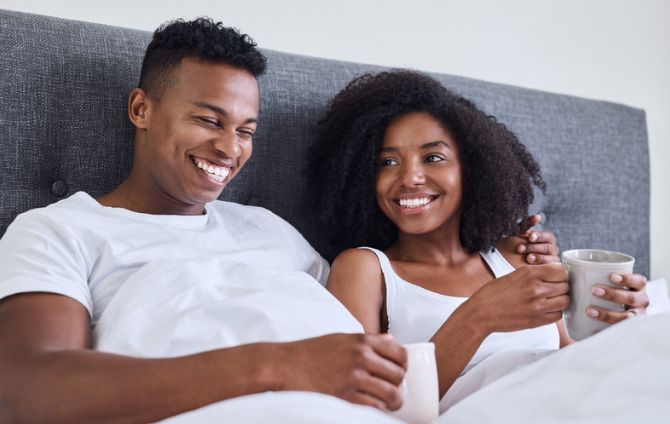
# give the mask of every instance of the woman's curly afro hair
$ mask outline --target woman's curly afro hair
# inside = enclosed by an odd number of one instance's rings
[[[326,256],[355,246],[369,246],[385,250],[397,239],[397,228],[382,212],[376,203],[375,190],[377,158],[388,125],[395,117],[414,112],[427,113],[440,122],[455,140],[459,148],[462,172],[463,189],[460,240],[463,247],[471,252],[490,249],[502,238],[518,233],[521,220],[525,218],[534,197],[533,185],[546,190],[538,164],[513,133],[493,117],[488,116],[468,100],[455,94],[427,75],[410,70],[396,70],[373,75],[367,74],[353,80],[332,100],[325,115],[316,127],[316,142],[311,153],[309,169],[312,196],[321,223],[320,228],[327,233],[332,252],[326,252]]]

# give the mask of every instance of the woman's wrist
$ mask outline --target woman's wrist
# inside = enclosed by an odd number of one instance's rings
[[[478,305],[477,304],[476,300],[471,297],[460,305],[452,314],[449,320],[453,320],[457,321],[458,326],[466,330],[476,338],[482,340],[495,331],[493,327],[494,324],[487,313],[486,308]]]

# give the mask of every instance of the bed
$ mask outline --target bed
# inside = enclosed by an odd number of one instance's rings
[[[17,214],[32,208],[48,205],[80,190],[97,197],[122,182],[131,165],[133,131],[124,109],[128,93],[137,83],[142,56],[151,34],[143,31],[0,10],[0,237]],[[544,214],[543,225],[557,235],[561,249],[582,248],[604,248],[628,253],[636,257],[635,272],[649,275],[649,156],[644,111],[621,105],[441,74],[434,74],[444,85],[465,96],[509,126],[539,161],[549,190],[532,205],[532,211]],[[446,422],[517,422],[532,418],[503,413],[524,402],[523,393],[543,399],[534,406],[553,404],[535,419],[544,422],[559,422],[566,417],[576,422],[617,421],[616,417],[666,420],[670,406],[658,400],[659,389],[670,400],[670,338],[660,336],[670,323],[665,314],[628,323],[551,357],[541,359],[492,383],[453,407],[440,420]],[[254,156],[223,194],[222,199],[269,208],[292,224],[329,260],[337,253],[320,236],[306,193],[307,182],[303,172],[314,125],[330,98],[355,76],[384,68],[265,50],[270,68],[259,80],[261,95],[261,123],[255,137]],[[602,374],[575,373],[567,375],[551,390],[537,386],[563,369],[559,365],[582,359],[619,339],[618,334],[634,335],[627,356],[616,357],[598,372],[615,373],[621,360],[640,354],[649,359],[648,367],[641,363],[639,371],[659,384],[639,388],[623,374],[610,384],[622,384],[619,393],[639,392],[650,395],[629,397],[624,411],[601,410],[585,400],[574,414],[565,414],[566,404],[550,403],[558,395],[597,380]],[[279,421],[326,422],[387,422],[389,418],[359,407],[352,416],[323,414],[329,407],[339,408],[341,401],[320,395],[287,393],[259,395],[228,401],[229,415],[217,410],[217,405],[175,418],[175,422],[207,422],[218,413],[232,421],[275,422]],[[270,405],[283,405],[288,415],[251,416],[255,399]],[[649,414],[635,405],[648,405]]]

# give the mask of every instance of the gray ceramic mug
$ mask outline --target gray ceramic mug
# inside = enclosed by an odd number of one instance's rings
[[[611,325],[587,316],[586,311],[589,306],[596,306],[613,310],[623,311],[624,307],[597,297],[592,294],[592,288],[596,284],[622,288],[608,281],[611,273],[629,273],[633,271],[635,259],[631,256],[622,253],[604,250],[588,249],[577,249],[562,252],[562,262],[569,273],[570,296],[571,302],[568,310],[564,312],[568,334],[575,340],[581,340],[594,334]]]

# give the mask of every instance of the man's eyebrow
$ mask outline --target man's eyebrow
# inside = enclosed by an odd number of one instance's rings
[[[197,107],[208,109],[220,115],[227,116],[228,116],[228,113],[223,109],[215,105],[209,103],[203,102],[197,102],[193,104]],[[251,118],[249,118],[244,122],[247,123],[257,123],[258,119],[255,117]]]
[[[427,149],[435,147],[441,145],[449,149],[451,149],[449,145],[445,142],[440,140],[436,141],[430,142],[424,144],[420,146],[422,150],[423,149]],[[379,152],[396,152],[400,150],[396,147],[391,146],[387,147],[382,147]]]

